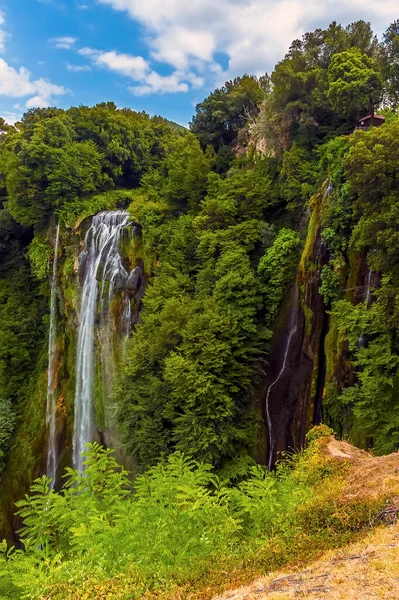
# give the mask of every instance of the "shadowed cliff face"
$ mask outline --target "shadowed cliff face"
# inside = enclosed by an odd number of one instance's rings
[[[322,192],[313,198],[313,205],[306,242],[298,270],[297,279],[285,304],[282,308],[274,337],[266,376],[261,389],[265,424],[269,440],[267,461],[270,469],[282,452],[300,448],[303,444],[306,433],[314,423],[321,421],[321,403],[324,387],[325,368],[324,353],[324,340],[328,324],[323,298],[319,292],[321,270],[328,260],[327,252],[321,237],[321,216],[326,195]]]
[[[323,189],[310,200],[311,212],[306,239],[295,282],[282,307],[276,325],[265,377],[261,385],[260,391],[267,443],[267,450],[263,458],[271,469],[282,452],[300,449],[304,443],[306,433],[312,426],[326,420],[341,435],[348,434],[354,421],[349,408],[347,414],[342,411],[336,421],[334,403],[345,388],[355,383],[356,376],[347,342],[339,337],[334,317],[327,314],[323,297],[320,292],[321,274],[324,265],[328,264],[329,256],[321,235],[323,219],[327,206],[330,188],[323,185]],[[380,286],[380,275],[367,267],[365,255],[352,251],[341,284],[346,293],[346,299],[353,304],[364,302],[370,305],[373,301],[373,291]],[[367,344],[367,336],[360,336],[358,344]]]

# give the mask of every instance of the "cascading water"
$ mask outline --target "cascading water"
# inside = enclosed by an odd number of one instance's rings
[[[47,396],[46,417],[48,432],[47,476],[51,479],[50,487],[54,488],[57,466],[57,450],[56,427],[56,380],[55,376],[57,355],[56,340],[56,327],[57,323],[56,314],[57,304],[56,300],[57,288],[57,269],[60,227],[58,223],[56,231],[51,287],[50,312],[49,342],[48,349],[48,371]]]
[[[97,316],[99,311],[98,326],[98,338],[103,377],[103,382],[111,382],[113,376],[111,364],[112,342],[111,301],[117,290],[123,290],[123,321],[130,317],[130,296],[125,288],[129,275],[122,263],[119,247],[121,236],[130,223],[130,215],[124,211],[101,212],[93,218],[92,224],[86,235],[84,249],[80,256],[80,269],[83,280],[83,284],[79,324],[76,371],[75,409],[73,441],[73,465],[79,472],[83,472],[82,455],[87,443],[93,441],[94,435],[93,393],[95,362],[95,341]],[[122,333],[128,335],[130,327],[125,323]]]
[[[372,270],[370,269],[368,273],[367,281],[366,286],[366,290],[364,303],[365,303],[366,310],[369,308],[371,300],[371,284]],[[364,334],[363,333],[359,336],[358,343],[359,348],[363,348],[365,346],[366,342],[366,338]]]
[[[365,298],[365,302],[366,308],[369,308],[370,304],[371,296],[371,278],[373,273],[374,272],[370,269],[368,273],[366,288]]]
[[[273,459],[275,442],[274,441],[272,422],[271,420],[269,403],[270,395],[271,391],[275,385],[279,382],[283,375],[286,368],[288,356],[292,339],[297,331],[297,325],[295,324],[291,329],[288,336],[284,354],[283,364],[275,380],[271,384],[268,388],[265,403],[265,410],[268,427],[269,441],[269,452],[268,467],[270,471],[273,466]]]

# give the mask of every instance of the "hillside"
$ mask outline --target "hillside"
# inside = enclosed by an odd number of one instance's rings
[[[286,600],[293,598],[302,598],[306,600],[319,600],[326,598],[333,600],[383,599],[390,600],[397,597],[399,569],[399,528],[397,524],[387,527],[381,526],[373,530],[360,542],[349,544],[342,549],[323,554],[320,559],[301,568],[276,572],[257,580],[250,585],[215,596],[213,600],[253,600],[257,599]]]
[[[290,598],[348,600],[373,598],[384,599],[396,598],[399,573],[399,530],[397,521],[399,510],[398,484],[399,480],[399,453],[383,457],[375,457],[362,453],[348,444],[332,440],[326,444],[325,452],[336,460],[350,461],[351,465],[345,488],[341,492],[341,499],[348,504],[361,500],[368,501],[372,498],[385,497],[385,504],[377,514],[371,515],[368,526],[358,542],[347,544],[338,550],[325,551],[315,562],[295,564],[295,557],[293,567],[271,573],[246,586],[215,596],[212,600],[250,600],[268,598],[272,600],[285,600]]]
[[[315,523],[304,530],[305,538],[299,541],[293,537],[288,553],[277,530],[271,547],[259,548],[257,556],[245,562],[241,567],[228,572],[212,573],[209,578],[211,585],[203,587],[177,589],[169,594],[154,595],[150,594],[148,598],[215,600],[253,600],[257,598],[269,598],[273,600],[300,598],[312,600],[326,598],[341,599],[396,598],[399,572],[399,535],[397,519],[399,511],[399,457],[397,453],[382,457],[375,457],[348,444],[331,438],[323,437],[310,445],[313,449],[301,465],[315,485],[310,507],[298,507],[298,514],[311,512]],[[324,471],[325,475],[318,484],[314,478],[314,468],[316,464],[319,475]],[[274,569],[275,565],[287,563],[282,569]],[[316,454],[319,458],[315,462],[315,443],[318,447]],[[319,532],[312,531],[314,526]]]

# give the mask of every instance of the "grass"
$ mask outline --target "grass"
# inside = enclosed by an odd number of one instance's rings
[[[132,600],[142,598],[146,600],[204,600],[249,583],[256,578],[289,567],[290,572],[303,571],[310,562],[318,560],[327,552],[362,538],[375,525],[396,515],[394,500],[399,497],[399,454],[376,458],[343,442],[336,441],[325,426],[318,426],[308,433],[308,449],[293,456],[290,465],[282,466],[276,496],[264,496],[263,479],[244,484],[244,496],[232,496],[232,505],[245,509],[238,513],[208,496],[207,486],[192,487],[194,479],[198,482],[205,476],[205,471],[192,471],[179,459],[174,459],[174,471],[167,466],[157,468],[137,484],[138,500],[122,497],[122,504],[110,504],[111,520],[95,508],[102,495],[93,498],[89,488],[87,498],[85,488],[72,498],[71,508],[61,501],[61,513],[57,513],[52,534],[64,541],[48,558],[42,559],[33,540],[32,557],[20,555],[9,564],[10,586],[20,586],[25,595],[3,596],[12,600],[20,598],[48,600],[71,598],[78,600]],[[57,518],[70,520],[71,534],[62,526],[58,534]],[[210,554],[202,544],[204,535],[212,538]],[[176,560],[185,543],[191,544],[191,550]],[[271,513],[267,503],[282,499]],[[48,522],[48,501],[44,500],[44,519]],[[118,521],[121,511],[132,523]],[[72,544],[73,552],[65,551],[65,545]],[[83,508],[84,522],[78,520]],[[39,534],[46,533],[41,524]],[[119,565],[115,570],[114,559]]]
[[[383,595],[370,597],[394,599],[392,583],[394,575],[399,576],[398,566],[399,554],[389,544],[392,537],[399,538],[398,528],[376,527],[382,521],[389,522],[396,517],[399,506],[388,499],[395,499],[399,494],[399,479],[393,475],[399,468],[399,454],[376,458],[344,442],[337,442],[332,437],[318,440],[312,451],[298,455],[296,471],[299,480],[307,480],[313,485],[313,496],[304,505],[299,507],[286,524],[276,523],[275,532],[262,547],[248,554],[240,563],[220,565],[205,575],[202,580],[172,589],[147,593],[144,598],[148,600],[208,600],[212,598],[216,600],[248,600],[266,598],[327,598],[351,600],[362,598],[362,580],[359,574],[359,564],[348,558],[347,573],[345,577],[345,558],[361,552],[367,556],[369,545],[380,543],[377,560],[369,562],[365,569],[371,582],[374,577],[374,570],[379,571],[375,577],[375,590]],[[312,578],[320,577],[324,581],[326,565],[330,565],[325,588],[334,589],[334,594],[323,596]],[[353,575],[352,571],[356,571],[358,575],[352,594],[348,596],[348,583]],[[258,590],[269,586],[277,579],[284,577],[289,573],[289,578],[260,594]],[[247,585],[255,578],[265,573],[269,575]],[[382,572],[385,568],[388,574],[385,583]],[[247,586],[232,592],[232,587]],[[339,568],[335,570],[334,561],[339,563]]]
[[[265,598],[272,600],[288,600],[292,598],[319,600],[326,597],[330,600],[358,600],[362,598],[374,598],[392,600],[397,597],[397,584],[399,572],[399,524],[388,527],[382,526],[372,530],[360,541],[350,544],[343,549],[328,551],[306,568],[286,569],[272,573],[253,582],[248,586],[237,589],[215,597],[214,600],[261,600]]]

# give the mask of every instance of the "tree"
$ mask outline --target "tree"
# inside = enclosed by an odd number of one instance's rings
[[[399,104],[399,20],[392,22],[384,34],[383,43],[383,48],[385,52],[385,59],[384,63],[386,80],[387,80],[387,96],[388,100],[393,107],[397,107]]]
[[[144,174],[161,163],[165,159],[169,138],[184,135],[172,130],[165,121],[159,118],[150,119],[148,115],[127,109],[120,110],[112,103],[103,103],[91,108],[83,106],[66,110],[52,108],[31,110],[25,114],[19,131],[14,129],[0,134],[2,160],[0,170],[6,185],[8,209],[18,223],[26,225],[43,225],[55,208],[62,221],[71,223],[76,216],[86,211],[89,195],[119,187],[137,187]]]
[[[272,246],[266,250],[258,265],[258,272],[261,278],[264,291],[264,303],[266,311],[266,320],[267,324],[272,325],[285,293],[287,289],[293,280],[298,261],[298,252],[300,244],[300,238],[298,233],[290,229],[284,228],[279,233]]]
[[[199,204],[205,193],[207,184],[207,179],[210,168],[210,161],[206,154],[203,152],[197,139],[191,133],[177,138],[174,142],[173,146],[164,163],[166,170],[166,183],[164,192],[167,200],[178,205],[180,207],[188,207],[194,209],[198,209]]]
[[[310,154],[296,143],[294,143],[290,150],[286,151],[283,156],[282,167],[280,173],[280,191],[281,195],[287,203],[287,207],[292,210],[304,204],[309,198],[313,192],[315,180],[315,170],[314,165],[310,159]]]
[[[362,112],[367,111],[373,113],[375,107],[380,101],[382,97],[383,85],[381,75],[375,61],[355,47],[350,50],[335,54],[332,58],[328,71],[328,97],[335,111],[340,115],[354,121],[358,119]]]
[[[271,76],[273,87],[266,97],[261,109],[261,119],[256,128],[270,155],[281,154],[281,150],[286,150],[294,140],[308,150],[331,133],[346,133],[353,128],[353,118],[343,114],[332,105],[328,93],[329,88],[328,73],[329,66],[334,56],[358,46],[363,54],[370,58],[379,56],[380,48],[368,22],[356,21],[345,28],[333,21],[325,30],[320,29],[307,33],[300,39],[294,40],[283,60],[277,64]]]
[[[393,268],[399,266],[399,217],[397,208],[399,200],[398,182],[399,178],[399,123],[395,122],[378,128],[373,128],[366,132],[357,131],[351,140],[349,153],[344,162],[346,176],[349,182],[355,211],[358,221],[353,234],[353,241],[360,250],[368,247],[374,248],[373,260],[377,269]]]
[[[260,103],[263,97],[264,92],[257,78],[253,76],[244,75],[226,83],[223,87],[214,91],[202,102],[196,106],[196,112],[190,125],[190,129],[198,138],[203,146],[213,145],[216,151],[225,145],[231,144],[236,140],[239,130],[252,118],[258,113]],[[266,81],[262,79],[262,85],[267,85]]]

